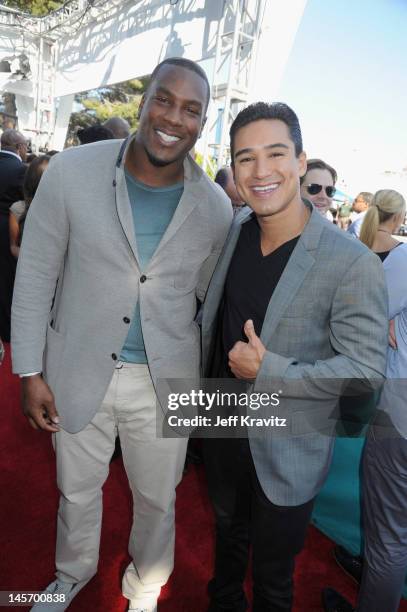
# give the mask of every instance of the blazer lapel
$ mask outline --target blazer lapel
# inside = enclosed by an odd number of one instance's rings
[[[163,247],[175,234],[203,197],[206,197],[205,193],[200,184],[200,180],[202,172],[188,156],[184,163],[184,191],[173,217],[164,234],[151,260],[152,262]],[[128,139],[120,152],[116,165],[116,204],[118,216],[128,243],[131,250],[139,266],[139,260],[131,205],[129,200],[124,167],[124,161],[132,139]]]
[[[207,197],[205,192],[202,188],[200,182],[203,171],[199,168],[188,155],[184,162],[184,191],[173,216],[153,256],[152,260],[158,255],[160,251],[165,245],[176,233],[200,201]]]
[[[268,306],[264,320],[260,337],[264,345],[267,346],[287,306],[293,301],[307,274],[312,267],[315,261],[314,257],[308,252],[300,239],[295,248],[273,294]]]
[[[288,305],[294,300],[297,293],[315,262],[315,252],[317,248],[322,230],[324,221],[317,211],[312,210],[310,218],[302,233],[281,277],[269,303],[264,320],[260,338],[266,347],[270,341],[275,330]]]
[[[115,199],[118,217],[130,249],[136,260],[138,266],[139,266],[139,262],[134,225],[132,212],[127,187],[124,166],[124,161],[132,138],[128,138],[123,144],[120,150],[118,158],[116,163],[114,188],[115,190]]]

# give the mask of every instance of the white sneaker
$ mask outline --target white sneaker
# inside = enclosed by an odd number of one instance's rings
[[[83,587],[87,584],[88,580],[74,584],[65,582],[59,580],[55,580],[40,594],[43,596],[48,596],[48,600],[42,601],[38,601],[31,609],[31,611],[38,612],[63,612],[70,604],[72,600]]]

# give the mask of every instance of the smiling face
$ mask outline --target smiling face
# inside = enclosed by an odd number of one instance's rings
[[[262,119],[250,123],[237,131],[234,140],[234,173],[237,190],[243,201],[248,203],[258,217],[270,217],[292,209],[301,204],[299,179],[306,171],[306,158],[304,152],[296,157],[294,144],[291,139],[287,125],[281,120],[271,119]]]
[[[325,215],[331,206],[333,198],[328,196],[326,193],[325,187],[333,187],[334,183],[332,175],[327,169],[314,168],[306,172],[304,180],[301,186],[301,193],[302,197],[312,202],[317,210],[323,215]],[[312,184],[321,185],[322,189],[315,195],[310,194],[306,187]]]
[[[167,166],[171,164],[178,165],[182,163],[187,154],[194,145],[202,130],[207,102],[207,86],[204,80],[196,73],[183,67],[167,64],[162,66],[147,91],[140,105],[140,121],[136,136],[136,142],[142,146],[149,161],[155,167]]]

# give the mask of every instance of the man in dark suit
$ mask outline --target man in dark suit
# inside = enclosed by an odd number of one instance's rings
[[[0,167],[0,286],[0,337],[5,341],[10,341],[10,323],[11,303],[16,262],[10,252],[8,223],[9,209],[14,202],[23,199],[23,183],[26,167],[24,163],[27,153],[27,141],[21,133],[13,129],[6,129],[1,136]]]
[[[27,156],[27,142],[24,136],[19,132],[13,129],[6,129],[1,136],[0,167],[0,200],[2,210],[8,203],[8,207],[16,201],[23,198],[22,187],[26,167],[24,163]]]

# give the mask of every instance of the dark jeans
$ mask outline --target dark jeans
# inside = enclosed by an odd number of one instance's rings
[[[365,540],[363,573],[357,607],[358,612],[395,612],[399,609],[407,568],[407,518],[406,514],[407,498],[407,441],[395,430],[391,433],[381,433],[379,428],[373,426],[366,441],[363,459],[363,519]]]
[[[211,599],[210,612],[230,611],[243,612],[248,608],[243,588],[248,564],[250,543],[252,546],[253,602],[253,612],[287,612],[291,610],[293,595],[293,576],[295,557],[302,549],[313,506],[314,499],[300,506],[288,507],[274,505],[264,494],[255,471],[248,440],[244,439],[206,439],[203,444],[209,491],[216,518],[216,547],[214,576],[209,585]]]

